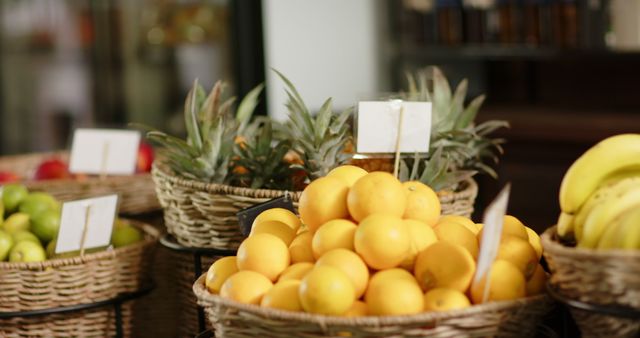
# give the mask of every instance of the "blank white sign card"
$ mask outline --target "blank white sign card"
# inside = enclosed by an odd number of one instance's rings
[[[135,173],[138,150],[141,137],[139,131],[121,130],[97,129],[76,129],[73,138],[69,168],[72,173],[101,174],[116,175],[130,175]]]
[[[118,194],[68,202],[63,203],[61,217],[60,227],[55,250],[56,253],[60,253],[80,250],[82,246],[82,241],[86,226],[86,231],[84,243],[84,249],[87,249],[106,246],[110,243],[111,235],[117,212],[118,200]]]
[[[401,127],[400,152],[405,153],[427,153],[429,149],[429,143],[431,131],[431,102],[413,102],[401,101],[397,104],[392,101],[363,101],[358,104],[356,151],[360,153],[396,153],[397,137],[401,107],[403,111],[403,122]]]
[[[497,255],[501,237],[504,220],[506,214],[510,191],[510,184],[507,184],[501,191],[491,204],[486,208],[483,219],[483,231],[481,242],[482,244],[479,250],[478,260],[474,282],[479,282],[489,271]],[[485,287],[483,301],[484,302],[488,295],[486,291],[489,289],[489,281],[483,286]]]

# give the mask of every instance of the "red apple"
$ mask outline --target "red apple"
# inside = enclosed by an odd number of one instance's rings
[[[34,177],[37,180],[62,179],[70,177],[67,164],[64,162],[56,158],[52,158],[44,161],[37,167]]]
[[[0,183],[4,183],[15,182],[20,181],[20,177],[16,174],[12,172],[8,171],[0,171]]]
[[[138,152],[137,161],[137,172],[150,172],[151,168],[154,158],[154,152],[152,146],[145,142],[141,141]]]

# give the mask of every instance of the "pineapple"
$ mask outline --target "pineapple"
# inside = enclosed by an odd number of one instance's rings
[[[232,110],[235,98],[226,96],[226,85],[220,81],[216,83],[208,96],[196,80],[186,99],[184,113],[187,134],[186,141],[157,130],[152,130],[147,133],[147,138],[151,141],[164,147],[163,154],[169,166],[175,173],[188,178],[206,182],[219,183],[227,183],[231,180],[230,165],[234,152],[234,146],[237,136],[247,125],[257,105],[258,97],[263,89],[263,85],[258,86],[248,93],[239,105],[234,115]]]
[[[253,188],[261,188],[287,190],[292,190],[292,170],[289,163],[285,162],[285,156],[291,148],[291,144],[290,140],[281,140],[274,142],[274,136],[271,120],[266,119],[257,119],[250,125],[246,129],[243,133],[241,142],[236,142],[235,149],[236,158],[233,164],[232,185],[243,186]]]
[[[287,130],[293,146],[293,150],[299,155],[302,162],[301,168],[306,171],[307,179],[312,180],[324,176],[332,169],[347,162],[352,156],[344,151],[351,138],[351,129],[347,122],[354,109],[350,107],[339,114],[334,114],[331,107],[332,102],[331,98],[326,100],[315,117],[312,116],[299,93],[290,81],[278,71],[276,72],[284,82],[287,88],[288,101],[286,105],[289,112],[289,119],[286,124]]]
[[[447,79],[439,68],[431,67],[418,73],[417,80],[413,75],[408,75],[409,92],[404,94],[403,99],[410,101],[432,101],[432,128],[429,153],[426,158],[420,158],[417,153],[412,159],[404,159],[400,169],[401,179],[409,180],[418,179],[427,184],[431,185],[435,190],[448,189],[455,190],[460,182],[466,180],[477,172],[488,174],[495,178],[498,174],[484,161],[491,160],[494,164],[498,162],[498,155],[503,153],[502,145],[504,139],[492,139],[487,136],[499,128],[510,126],[506,121],[487,121],[478,125],[474,123],[479,109],[485,99],[484,95],[474,98],[465,108],[464,103],[466,96],[468,83],[466,79],[459,83],[453,95]],[[432,86],[428,85],[431,76]]]

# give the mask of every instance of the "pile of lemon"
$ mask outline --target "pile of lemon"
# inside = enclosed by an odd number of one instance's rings
[[[414,314],[426,311],[444,311],[463,308],[483,301],[483,291],[488,277],[489,281],[487,296],[489,301],[517,299],[542,292],[547,277],[539,262],[542,252],[539,236],[513,216],[505,216],[503,234],[496,259],[485,278],[474,282],[482,225],[460,216],[441,216],[441,206],[437,195],[431,188],[419,182],[400,182],[393,175],[383,172],[368,173],[359,167],[341,166],[331,171],[327,176],[313,181],[303,192],[299,201],[299,218],[292,212],[280,208],[266,210],[255,219],[251,233],[241,244],[236,256],[222,258],[211,266],[206,277],[206,286],[210,292],[239,302],[286,310],[331,315],[349,316]]]

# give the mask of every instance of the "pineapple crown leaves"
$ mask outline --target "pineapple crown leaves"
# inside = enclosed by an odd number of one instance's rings
[[[488,136],[498,129],[510,126],[506,121],[486,121],[476,126],[475,122],[478,112],[485,99],[484,94],[472,99],[465,108],[464,104],[468,89],[468,81],[465,79],[461,81],[453,93],[446,77],[438,67],[430,67],[420,71],[415,75],[407,73],[408,91],[403,96],[409,100],[432,102],[432,115],[431,152],[440,147],[446,153],[453,168],[464,169],[472,169],[488,174],[493,177],[497,176],[494,170],[484,162],[490,158],[494,164],[498,162],[498,155],[503,153],[502,145],[505,139],[492,139]]]
[[[226,97],[226,85],[219,80],[208,95],[196,79],[185,100],[184,113],[186,132],[186,141],[149,127],[147,137],[150,141],[163,147],[164,153],[172,170],[186,177],[209,182],[224,183],[228,180],[229,169],[235,139],[240,130],[247,124],[253,113],[264,85],[259,85],[244,97],[234,115],[233,108],[235,101],[235,97]]]
[[[285,83],[288,100],[286,106],[289,112],[289,119],[287,123],[289,134],[295,151],[299,153],[304,163],[303,168],[311,180],[325,175],[333,168],[348,161],[351,156],[343,151],[345,146],[351,135],[348,120],[353,112],[353,107],[348,108],[338,114],[333,113],[331,98],[326,99],[314,118],[301,96],[291,81],[281,73],[274,69],[276,73]]]
[[[474,170],[457,170],[452,166],[452,162],[450,156],[444,153],[442,148],[438,148],[428,159],[422,158],[417,152],[412,159],[404,159],[400,162],[399,177],[400,181],[408,181],[417,180],[429,186],[436,191],[440,191],[446,189],[456,190],[458,185],[462,182],[474,176],[477,172]],[[408,168],[411,164],[411,169]]]
[[[259,188],[263,187],[271,189],[291,189],[291,169],[289,164],[284,159],[291,146],[290,140],[279,140],[275,139],[271,121],[268,119],[257,119],[247,127],[242,142],[237,142],[234,149],[237,156],[234,166],[240,169],[234,172],[234,179],[241,185],[253,188]]]

